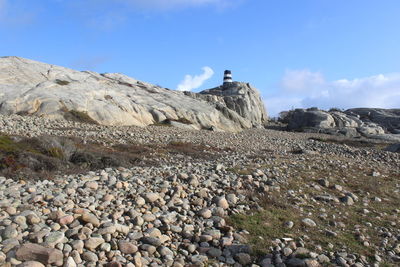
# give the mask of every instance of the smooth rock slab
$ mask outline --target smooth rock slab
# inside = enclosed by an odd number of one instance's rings
[[[60,267],[63,263],[63,254],[60,250],[52,248],[48,248],[35,244],[29,243],[21,246],[16,252],[16,258],[21,261],[38,261],[46,265],[48,264],[52,264]]]

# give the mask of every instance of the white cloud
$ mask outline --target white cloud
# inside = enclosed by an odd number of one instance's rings
[[[333,81],[327,81],[321,73],[307,70],[288,70],[281,81],[279,93],[274,96],[267,98],[267,105],[270,112],[271,116],[275,116],[281,111],[296,108],[318,107],[324,109],[329,109],[333,107],[346,109],[348,108],[363,107],[400,108],[400,73],[385,74],[381,74],[368,77],[352,79],[344,79]]]
[[[193,75],[186,75],[183,81],[177,86],[177,90],[180,91],[190,91],[193,89],[199,88],[205,81],[209,79],[213,76],[214,72],[210,67],[206,66],[202,68],[203,72],[203,74],[199,75],[191,76]]]

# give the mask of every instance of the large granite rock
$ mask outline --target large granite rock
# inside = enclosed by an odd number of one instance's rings
[[[350,137],[358,137],[362,136],[370,138],[375,138],[390,141],[400,140],[400,135],[396,135],[400,132],[400,114],[399,110],[369,109],[353,109],[342,112],[337,110],[325,111],[314,108],[308,109],[296,109],[287,113],[285,119],[288,123],[288,129],[290,130],[308,132],[316,132],[337,135],[344,135]]]
[[[210,90],[210,95],[205,92],[200,93],[206,98],[198,97],[139,81],[124,75],[112,73],[103,74],[87,71],[82,72],[17,57],[1,57],[0,62],[0,114],[17,114],[43,116],[55,118],[67,118],[81,116],[103,125],[126,125],[145,126],[165,122],[178,126],[193,129],[212,129],[226,131],[236,131],[261,125],[266,119],[265,109],[257,90],[245,84],[237,83],[234,88],[219,89],[219,93],[224,95],[223,100],[214,94],[214,90]],[[209,101],[206,96],[210,96]]]
[[[290,120],[288,126],[289,130],[296,130],[301,129],[303,130],[307,128],[316,128],[318,129],[331,128],[335,126],[335,121],[333,117],[328,113],[319,110],[309,109],[311,110],[297,109],[291,115]]]
[[[394,134],[400,134],[400,109],[391,109],[369,108],[356,108],[352,109],[347,109],[344,113],[349,116],[355,116],[364,122],[371,122],[379,125],[388,132]]]
[[[215,103],[217,109],[224,113],[226,116],[230,117],[230,111],[233,110],[242,117],[251,122],[253,127],[257,127],[263,125],[267,120],[267,114],[265,108],[258,91],[248,83],[238,82],[232,82],[218,87],[202,91],[198,94],[190,92],[185,93],[197,99],[201,99],[211,103]]]

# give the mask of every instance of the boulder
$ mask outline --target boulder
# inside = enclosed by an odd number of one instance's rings
[[[376,124],[380,126],[388,132],[394,134],[400,134],[400,109],[392,109],[370,108],[352,108],[354,109],[349,109],[344,112],[347,115],[353,116],[357,117],[364,122],[371,122]]]
[[[51,265],[62,266],[63,262],[63,254],[60,250],[52,248],[47,248],[40,245],[31,243],[28,243],[21,246],[16,252],[16,258],[21,261],[37,261],[45,265]]]
[[[262,100],[257,89],[253,87],[248,83],[238,82],[232,82],[221,86],[203,91],[196,95],[196,97],[214,103],[218,103],[217,108],[222,110],[226,108],[234,111],[242,117],[251,122],[253,127],[258,127],[264,125],[268,117]]]
[[[101,74],[88,71],[79,71],[17,57],[0,57],[0,114],[10,115],[14,114],[44,116],[58,119],[62,118],[106,125],[126,126],[130,125],[139,126],[162,124],[166,121],[171,125],[188,129],[211,129],[223,131],[236,131],[261,125],[267,118],[265,108],[257,90],[248,84],[242,83],[234,83],[229,87],[221,87],[204,91],[199,94],[181,92],[142,82],[122,74],[112,73]]]
[[[342,112],[338,110],[325,111],[314,108],[308,109],[296,109],[285,113],[285,117],[281,120],[288,122],[287,130],[298,131],[323,133],[333,135],[339,135],[353,138],[362,136],[369,138],[379,139],[387,141],[393,141],[400,140],[399,136],[395,134],[388,134],[385,130],[389,129],[393,132],[395,132],[399,125],[397,120],[400,120],[400,111],[398,117],[397,117],[395,110],[371,109],[353,109]]]
[[[334,118],[330,114],[326,112],[321,110],[310,109],[304,110],[306,109],[295,109],[290,116],[288,127],[289,130],[304,130],[308,128],[321,129],[328,128],[332,128],[336,126]]]
[[[357,131],[361,133],[364,136],[368,136],[366,137],[373,135],[381,135],[385,133],[384,129],[380,126],[378,124],[372,123],[364,123],[364,124],[357,128]]]

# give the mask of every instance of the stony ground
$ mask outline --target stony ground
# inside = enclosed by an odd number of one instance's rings
[[[71,174],[50,173],[46,179],[38,177],[36,172],[13,175],[14,169],[8,170],[6,177],[0,177],[0,265],[5,266],[255,266],[400,266],[400,260],[400,155],[380,150],[387,144],[381,144],[337,139],[333,140],[327,136],[284,132],[264,129],[250,130],[235,134],[203,131],[186,131],[169,127],[156,126],[144,128],[130,127],[110,127],[19,116],[0,116],[0,136],[12,139],[0,139],[0,151],[3,143],[3,158],[21,150],[11,150],[9,141],[24,137],[50,138],[56,136],[79,138],[81,150],[86,145],[96,143],[108,148],[99,151],[108,153],[119,144],[126,150],[142,148],[139,160],[126,167],[112,167]]]

